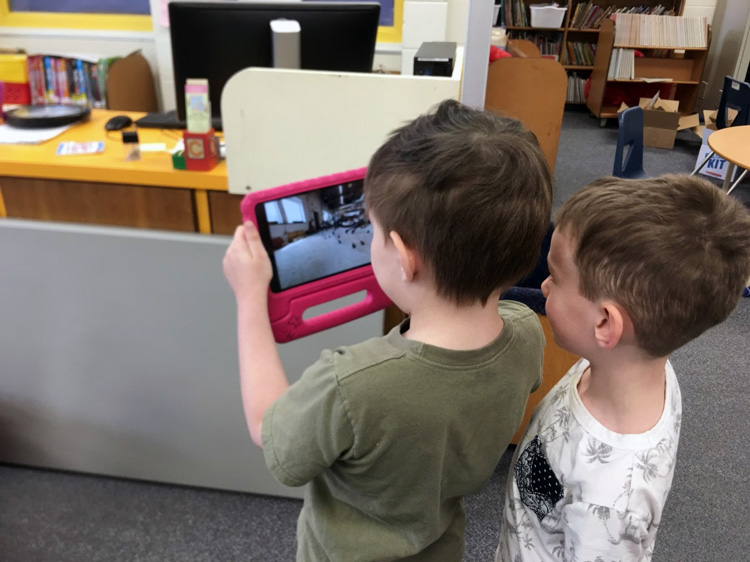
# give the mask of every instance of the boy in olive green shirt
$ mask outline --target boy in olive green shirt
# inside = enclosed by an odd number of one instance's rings
[[[254,442],[263,448],[269,468],[278,480],[290,486],[306,485],[304,505],[298,523],[298,561],[391,561],[395,560],[460,562],[463,556],[465,515],[462,496],[482,489],[520,423],[529,393],[540,384],[544,339],[536,315],[519,303],[497,302],[500,294],[533,268],[549,223],[552,195],[550,172],[534,136],[515,120],[493,116],[450,100],[394,132],[371,159],[365,183],[365,201],[373,228],[371,259],[376,278],[385,292],[410,317],[384,337],[326,352],[290,388],[280,362],[267,315],[267,288],[273,271],[257,232],[249,222],[238,228],[224,261],[224,271],[237,297],[241,384],[247,422]]]

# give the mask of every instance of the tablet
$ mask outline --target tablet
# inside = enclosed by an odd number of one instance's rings
[[[243,219],[254,222],[273,265],[273,275],[269,289],[269,314],[275,339],[279,344],[345,323],[387,307],[392,303],[379,287],[370,264],[370,245],[372,237],[372,227],[365,212],[363,186],[366,168],[349,171],[246,194],[241,206]],[[308,319],[303,315],[309,308],[364,291],[364,298],[360,301]]]

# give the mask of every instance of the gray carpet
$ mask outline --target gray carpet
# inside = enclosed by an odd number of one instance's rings
[[[4,562],[123,562],[286,561],[294,559],[295,521],[301,505],[299,501],[0,465],[0,559]],[[750,461],[745,440],[750,433],[750,367],[750,299],[743,299],[729,320],[678,351],[673,358],[683,393],[684,418],[676,476],[657,541],[654,562],[747,561],[750,548]],[[556,207],[584,184],[611,171],[617,129],[613,123],[604,129],[584,111],[568,110],[565,115],[556,171]],[[503,457],[491,482],[482,493],[467,498],[468,519],[466,561],[491,561],[496,545],[504,485],[512,451],[507,451]],[[691,132],[681,132],[674,150],[646,149],[644,168],[651,175],[692,170],[700,142]],[[750,200],[750,183],[746,182],[734,193],[747,204]]]

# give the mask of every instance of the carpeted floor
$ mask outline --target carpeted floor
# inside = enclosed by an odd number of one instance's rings
[[[288,561],[294,559],[295,521],[301,505],[299,501],[0,465],[0,559],[4,562],[121,562]],[[657,539],[654,562],[746,561],[750,549],[750,460],[745,440],[750,433],[750,299],[744,299],[728,321],[687,345],[672,356],[683,392],[684,414],[676,477]],[[566,111],[555,174],[557,183],[556,206],[587,182],[611,172],[617,130],[614,122],[604,129],[582,109]],[[507,450],[486,490],[467,499],[467,546],[465,560],[473,562],[492,561],[497,540],[499,517],[511,452]],[[674,150],[646,149],[644,167],[650,175],[693,170],[700,142],[691,132],[681,132]],[[750,201],[750,182],[746,182],[734,193],[748,205]]]

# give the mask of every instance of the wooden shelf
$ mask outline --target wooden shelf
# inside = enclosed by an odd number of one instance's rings
[[[707,57],[708,47],[700,48],[674,48],[649,45],[615,45],[615,21],[608,19],[603,22],[598,38],[594,67],[591,73],[591,83],[587,105],[593,114],[601,119],[617,117],[617,108],[605,104],[607,85],[628,84],[650,85],[654,92],[660,90],[664,98],[679,101],[679,109],[682,114],[691,113],[695,105],[701,78]],[[639,78],[629,79],[609,79],[608,74],[615,48],[635,48],[647,51],[657,50],[670,52],[679,51],[688,51],[681,57],[635,57],[633,64],[633,75]],[[711,38],[710,25],[706,31],[706,43],[710,46]],[[650,79],[670,79],[667,81],[646,82]],[[649,94],[641,92],[642,97]]]
[[[654,82],[656,81],[648,82],[643,79],[607,79],[607,82],[634,83],[644,83],[664,85],[699,85],[698,81],[669,80]]]
[[[636,48],[640,50],[670,50],[691,51],[685,53],[684,57],[691,60],[684,64],[669,62],[665,64],[658,62],[637,63],[635,75],[649,78],[668,77],[674,79],[670,82],[651,83],[655,85],[671,85],[673,93],[684,103],[689,104],[694,94],[697,95],[697,88],[693,88],[701,76],[695,73],[703,69],[707,48],[682,49],[672,49],[668,47],[623,46],[617,48]],[[558,4],[568,7],[560,28],[541,28],[528,26],[506,25],[505,29],[509,32],[524,32],[525,36],[529,34],[536,34],[557,42],[559,38],[558,56],[561,60],[569,42],[600,43],[602,34],[602,28],[606,22],[612,23],[612,19],[602,20],[602,26],[598,28],[577,28],[571,26],[576,7],[586,0],[567,0],[563,2],[558,0]],[[575,64],[562,64],[563,68],[570,75],[573,71],[590,72],[595,97],[600,98],[596,105],[601,105],[607,83],[614,81],[607,81],[607,69],[602,73],[597,70],[596,60],[593,65]],[[617,0],[597,0],[596,4],[605,8],[610,5],[621,6],[642,5],[654,7],[659,4],[665,6],[667,10],[674,10],[676,15],[682,16],[687,0]],[[538,4],[540,0],[520,0],[529,16],[529,5]],[[606,117],[617,117],[617,108],[611,108]],[[609,39],[608,62],[614,40],[614,33]],[[646,84],[642,80],[618,81]],[[561,33],[561,36],[545,34],[545,32]],[[596,76],[597,86],[593,86]],[[585,102],[565,102],[569,103],[587,103]]]
[[[612,106],[604,106],[601,108],[601,112],[597,117],[604,118],[616,118],[618,115],[618,107]]]
[[[613,48],[637,49],[640,50],[669,50],[692,51],[707,51],[709,47],[670,47],[664,46],[630,45],[613,45]]]
[[[544,28],[525,26],[506,26],[506,30],[510,30],[511,31],[515,30],[528,31],[556,31],[561,32],[565,30],[565,28]]]
[[[619,116],[618,111],[619,107],[611,106],[602,106],[601,113],[596,117],[603,118],[615,118]],[[685,115],[689,115],[689,112],[680,111],[680,114],[684,116]]]

